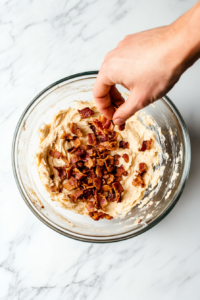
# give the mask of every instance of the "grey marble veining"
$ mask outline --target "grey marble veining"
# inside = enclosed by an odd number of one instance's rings
[[[199,84],[200,62],[196,63],[192,68],[185,73],[169,95],[182,113],[190,132],[192,147],[192,165],[189,179],[181,199],[171,213],[158,225],[144,234],[133,239],[118,243],[101,245],[77,242],[60,235],[45,226],[32,214],[23,201],[18,191],[12,174],[11,161],[11,148],[13,135],[17,121],[28,103],[46,86],[63,77],[79,72],[98,69],[106,53],[114,48],[125,35],[157,26],[169,24],[193,5],[197,1],[159,0],[71,0],[67,1],[37,0],[0,0],[0,136],[1,140],[0,171],[0,300],[59,299],[75,300],[114,299],[146,299],[153,300],[200,299],[200,241],[199,234],[200,220],[199,215],[200,207],[199,194],[200,162],[199,158],[200,140],[200,123],[199,119],[200,103],[200,89]]]

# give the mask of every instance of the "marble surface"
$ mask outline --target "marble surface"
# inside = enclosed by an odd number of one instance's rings
[[[157,226],[140,236],[123,242],[103,245],[78,242],[60,235],[42,224],[30,211],[20,196],[12,174],[11,159],[12,136],[18,119],[29,102],[45,87],[55,81],[68,75],[83,71],[99,69],[104,56],[109,51],[127,34],[170,23],[192,6],[197,1],[187,0],[88,0],[33,0],[0,0],[0,136],[1,140],[0,171],[0,300],[37,299],[97,300],[104,299],[147,299],[151,300],[200,299],[200,220],[199,216],[200,208],[200,155],[200,120],[199,116],[200,106],[200,61],[185,73],[169,95],[183,115],[190,133],[192,148],[192,162],[190,176],[183,194],[173,211]]]

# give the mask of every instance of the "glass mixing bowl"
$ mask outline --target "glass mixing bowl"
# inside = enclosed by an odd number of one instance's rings
[[[17,125],[13,139],[12,160],[15,179],[20,192],[25,202],[35,215],[45,224],[56,231],[71,238],[83,241],[94,242],[111,242],[123,240],[133,237],[146,231],[161,221],[173,208],[182,194],[189,172],[191,157],[190,141],[186,126],[180,114],[175,106],[167,96],[155,102],[155,107],[151,105],[142,110],[152,117],[161,129],[163,136],[161,136],[157,126],[150,126],[155,133],[157,140],[161,145],[163,154],[161,158],[161,162],[159,167],[164,166],[164,170],[163,175],[157,187],[154,190],[148,189],[143,197],[150,197],[150,204],[140,205],[135,206],[127,216],[122,219],[102,220],[96,222],[89,218],[71,212],[59,206],[57,202],[51,200],[45,189],[40,181],[37,170],[36,155],[39,143],[39,130],[43,123],[50,123],[54,115],[61,110],[65,110],[70,106],[75,108],[75,100],[87,101],[93,99],[92,90],[98,71],[92,71],[73,75],[60,80],[52,84],[42,91],[28,106],[22,115]],[[119,92],[128,92],[124,87],[118,86]],[[166,159],[165,153],[168,153],[170,159]]]

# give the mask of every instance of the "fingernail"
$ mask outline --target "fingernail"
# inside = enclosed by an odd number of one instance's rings
[[[118,118],[114,120],[114,122],[116,125],[120,125],[126,122],[125,121],[125,120],[121,118]]]

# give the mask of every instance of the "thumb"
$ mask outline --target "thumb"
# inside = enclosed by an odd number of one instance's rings
[[[138,95],[135,90],[132,90],[128,98],[116,111],[113,116],[113,120],[116,125],[120,125],[124,123],[130,117],[135,114],[138,110],[142,109],[145,105],[144,106],[145,100],[144,102],[144,97],[141,97],[141,95]]]

